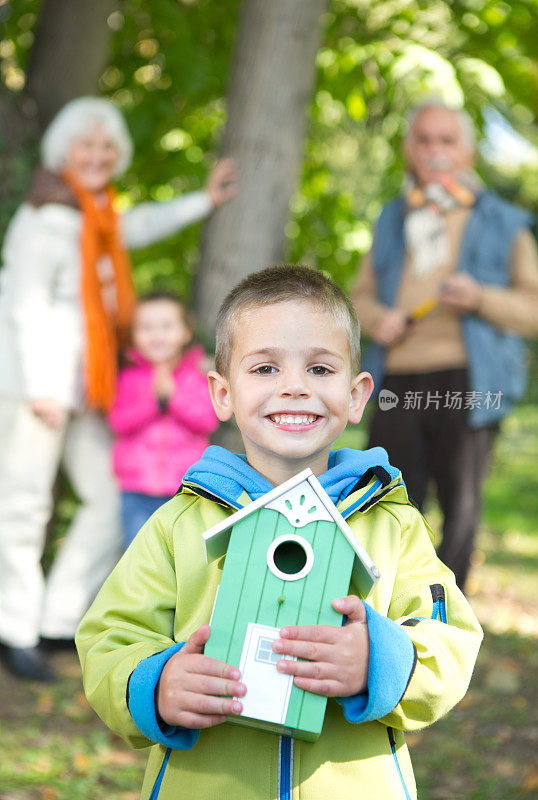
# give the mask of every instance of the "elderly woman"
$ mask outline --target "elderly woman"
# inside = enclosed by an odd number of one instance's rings
[[[4,242],[0,294],[0,581],[0,657],[15,675],[48,681],[55,677],[38,645],[40,639],[71,639],[82,615],[116,560],[119,545],[118,500],[110,463],[110,437],[103,415],[114,398],[117,350],[129,324],[134,298],[127,248],[142,247],[162,239],[199,220],[235,193],[233,164],[227,159],[214,167],[204,191],[190,193],[169,202],[141,204],[120,217],[114,212],[110,181],[124,172],[130,161],[133,148],[123,117],[109,101],[96,98],[79,98],[64,107],[46,130],[42,143],[42,166],[28,197],[11,222]],[[53,484],[60,462],[82,503],[45,581],[40,565],[47,521],[51,514]]]

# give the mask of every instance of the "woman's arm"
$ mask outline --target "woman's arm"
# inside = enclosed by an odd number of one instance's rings
[[[201,220],[215,208],[226,202],[236,194],[236,175],[233,159],[223,159],[215,165],[209,176],[205,190],[188,193],[171,201],[140,204],[124,214],[121,221],[123,238],[127,248],[132,249],[141,248],[171,236],[189,225]]]
[[[79,270],[78,253],[74,244],[77,234],[69,231],[73,226],[72,212],[47,205],[38,212],[28,210],[22,218],[13,222],[20,227],[14,231],[12,241],[6,238],[3,296],[2,301],[5,316],[13,335],[12,341],[22,372],[25,397],[29,400],[52,400],[65,409],[73,405],[81,351],[77,298],[68,297],[56,303],[55,289],[61,273],[72,271],[76,279]]]
[[[142,203],[136,206],[121,216],[121,229],[125,246],[129,249],[135,249],[144,247],[167,238],[178,232],[189,225],[199,221],[208,215],[213,208],[209,194],[205,191],[191,192],[167,202]]]

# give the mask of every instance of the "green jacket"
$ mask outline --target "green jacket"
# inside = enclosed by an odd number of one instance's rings
[[[324,800],[328,798],[377,797],[387,800],[416,797],[414,777],[403,733],[428,726],[449,711],[466,693],[482,637],[481,629],[464,596],[456,586],[452,573],[436,558],[428,524],[408,500],[404,486],[394,480],[365,512],[353,512],[347,521],[380,570],[381,578],[366,601],[371,635],[369,693],[355,711],[343,701],[329,698],[322,734],[316,742],[309,743],[228,724],[201,731],[199,736],[187,730],[188,744],[155,744],[150,752],[141,796],[142,800],[236,800]],[[128,707],[128,686],[131,675],[139,673],[142,665],[164,662],[201,624],[209,621],[223,562],[205,564],[201,534],[235,510],[195,494],[196,489],[185,488],[161,508],[144,526],[103,587],[78,629],[77,640],[87,698],[105,723],[136,749],[154,744],[137,726]],[[375,669],[389,676],[406,647],[414,655],[395,700],[376,706]],[[378,642],[376,631],[387,625],[397,633],[392,651]],[[351,493],[339,507],[343,514],[354,503],[356,493]],[[153,714],[154,684],[149,683],[147,704]],[[144,682],[138,681],[138,690],[144,691]]]

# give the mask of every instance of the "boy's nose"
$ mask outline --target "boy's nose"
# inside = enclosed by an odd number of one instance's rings
[[[281,396],[298,397],[306,397],[310,395],[310,391],[307,378],[306,376],[299,373],[291,372],[292,371],[282,374],[279,387],[279,393]]]

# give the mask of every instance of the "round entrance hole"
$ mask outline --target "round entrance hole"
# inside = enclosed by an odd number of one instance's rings
[[[305,567],[307,560],[307,554],[303,546],[295,540],[288,540],[280,543],[275,549],[273,555],[273,561],[278,570],[288,575],[294,575],[298,573]]]
[[[291,533],[277,538],[270,544],[266,556],[267,565],[270,571],[278,578],[285,581],[297,581],[307,576],[312,568],[314,561],[314,555],[311,544],[304,538],[296,534]]]

